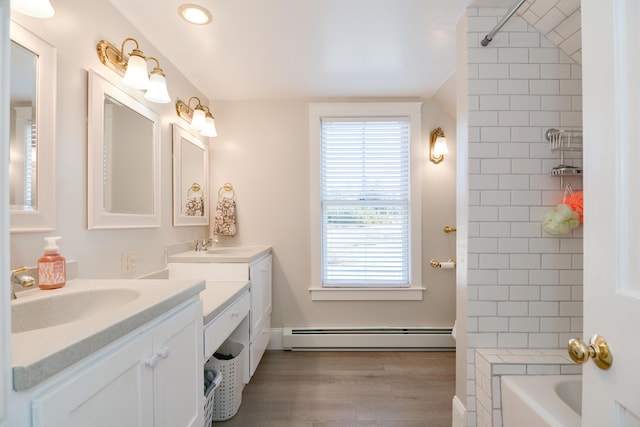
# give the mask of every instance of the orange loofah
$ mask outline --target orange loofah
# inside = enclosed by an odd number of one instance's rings
[[[580,223],[583,223],[583,194],[580,190],[580,192],[575,192],[572,194],[567,194],[564,203],[570,207],[573,210],[579,214],[579,219]]]

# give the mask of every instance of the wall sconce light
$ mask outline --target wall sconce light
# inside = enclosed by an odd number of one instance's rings
[[[29,16],[37,18],[48,18],[53,17],[55,12],[49,0],[11,0],[11,9],[23,14]]]
[[[431,131],[430,138],[430,159],[433,163],[438,164],[444,159],[444,155],[449,153],[445,136],[441,128],[439,127]]]
[[[171,101],[166,84],[166,77],[163,71],[160,67],[159,61],[154,57],[146,57],[140,49],[137,40],[133,38],[126,38],[122,43],[120,51],[107,40],[102,40],[98,43],[97,48],[98,54],[102,63],[122,77],[122,82],[130,87],[146,91],[144,98],[155,103],[167,103]],[[135,47],[126,57],[124,48],[126,43],[130,41],[135,42]],[[155,66],[149,75],[147,65],[147,61],[155,61]]]
[[[217,137],[217,132],[214,118],[208,106],[203,106],[199,98],[193,95],[189,100],[187,104],[179,100],[176,103],[176,109],[178,116],[189,122],[192,129],[200,131],[202,136],[211,137]],[[192,109],[190,106],[192,100],[196,100],[196,104]]]

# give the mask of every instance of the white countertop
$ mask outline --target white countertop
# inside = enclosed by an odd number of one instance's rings
[[[30,300],[66,293],[78,293],[86,290],[128,288],[140,293],[138,297],[105,310],[85,314],[81,319],[54,326],[31,330],[25,332],[11,333],[14,389],[18,391],[27,389],[50,377],[109,344],[114,341],[195,296],[205,289],[205,282],[201,280],[87,280],[79,279],[68,281],[65,287],[59,289],[46,291],[36,290],[20,295],[16,304],[26,303]]]
[[[242,281],[207,281],[205,290],[199,295],[203,302],[203,325],[206,325],[222,312],[244,292],[248,291],[250,287],[250,282]]]
[[[207,251],[199,252],[192,250],[171,255],[167,258],[169,263],[249,263],[258,259],[271,253],[271,246],[247,246],[227,247],[217,246],[208,249]]]

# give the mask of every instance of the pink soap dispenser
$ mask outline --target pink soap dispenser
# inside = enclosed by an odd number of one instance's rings
[[[66,261],[64,257],[59,254],[59,249],[57,245],[57,240],[61,239],[61,237],[45,237],[46,245],[45,244],[44,254],[38,261],[38,285],[40,289],[47,290],[59,288],[63,287],[66,283]]]

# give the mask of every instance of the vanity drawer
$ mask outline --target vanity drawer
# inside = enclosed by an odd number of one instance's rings
[[[210,322],[203,327],[204,335],[204,356],[206,361],[210,357],[231,334],[234,330],[243,320],[248,315],[250,308],[250,295],[246,291],[238,300]]]
[[[268,318],[263,327],[257,335],[256,339],[250,344],[250,349],[249,353],[250,361],[250,375],[253,376],[260,361],[270,341],[271,335],[270,318]]]

